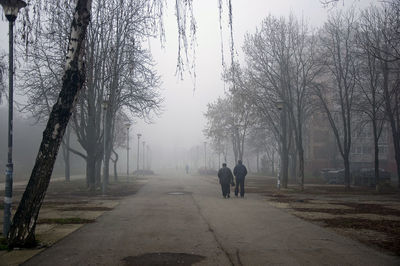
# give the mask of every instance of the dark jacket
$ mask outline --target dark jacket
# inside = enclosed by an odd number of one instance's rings
[[[234,170],[234,174],[236,178],[241,179],[243,178],[244,179],[247,174],[247,170],[245,166],[243,164],[239,164],[235,166]]]
[[[218,177],[220,182],[220,184],[226,184],[233,183],[233,177],[232,172],[229,167],[224,167],[220,169],[219,169],[218,173]]]

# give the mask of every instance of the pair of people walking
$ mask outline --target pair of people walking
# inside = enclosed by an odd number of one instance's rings
[[[232,175],[232,171],[228,168],[226,163],[223,163],[221,169],[219,169],[218,174],[219,182],[221,185],[222,194],[224,198],[229,198],[230,196],[230,185],[231,185],[236,187],[235,188],[235,196],[238,196],[240,191],[240,196],[243,197],[245,192],[244,189],[244,185],[245,177],[247,174],[247,170],[245,166],[243,165],[241,160],[238,160],[238,164],[235,166],[233,174]],[[236,186],[235,186],[235,182],[233,180],[233,175],[235,176],[236,180]]]

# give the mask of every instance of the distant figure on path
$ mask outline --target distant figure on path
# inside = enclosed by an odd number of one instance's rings
[[[243,197],[244,197],[245,190],[244,189],[245,176],[247,175],[247,170],[245,166],[243,165],[241,160],[238,160],[238,164],[235,166],[234,170],[234,174],[236,178],[235,196],[237,197],[239,193],[239,185],[240,187],[240,196]]]
[[[190,173],[189,172],[189,165],[186,165],[185,168],[186,174]]]
[[[233,186],[233,178],[232,171],[228,168],[226,163],[224,163],[223,162],[221,170],[220,168],[218,172],[219,183],[221,184],[222,194],[224,198],[229,198],[230,196],[230,187],[231,183]]]

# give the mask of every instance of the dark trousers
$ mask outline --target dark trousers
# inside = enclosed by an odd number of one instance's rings
[[[221,183],[222,194],[224,198],[225,197],[228,196],[230,193],[230,184],[228,183]]]
[[[238,196],[239,192],[239,186],[240,188],[240,196],[243,197],[245,192],[244,188],[244,184],[245,178],[236,178],[235,197],[236,196]]]

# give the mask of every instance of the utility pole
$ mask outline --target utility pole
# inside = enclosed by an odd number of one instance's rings
[[[205,169],[207,169],[206,156],[206,146],[207,142],[205,140],[204,143],[204,150],[205,164]]]
[[[142,143],[143,147],[143,174],[144,176],[145,166],[145,143],[147,142],[143,141]]]
[[[103,143],[104,145],[103,150],[104,148],[103,155],[103,171],[102,190],[102,194],[105,195],[106,193],[106,187],[107,183],[106,176],[108,169],[106,166],[106,160],[107,140],[107,135],[106,137],[107,132],[106,128],[107,120],[107,114],[108,102],[107,100],[103,100]]]
[[[140,156],[139,158],[140,152],[139,153],[140,145],[140,137],[143,135],[139,133],[137,135],[138,139],[138,143],[137,147],[138,145],[137,152],[137,169],[139,175],[139,170]]]

